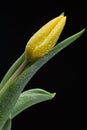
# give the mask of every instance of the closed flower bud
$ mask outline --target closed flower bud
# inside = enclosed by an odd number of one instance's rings
[[[58,40],[61,33],[64,27],[66,20],[66,16],[60,15],[61,16],[57,17],[50,21],[46,24],[31,37],[26,46],[25,53],[26,51],[26,55],[30,62],[31,61],[35,61],[40,58],[42,57],[50,51],[55,45]]]

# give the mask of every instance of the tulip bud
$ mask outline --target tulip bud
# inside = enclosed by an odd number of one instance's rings
[[[55,45],[57,41],[58,40],[61,33],[64,27],[66,20],[66,16],[61,15],[57,17],[50,21],[46,24],[31,37],[26,46],[25,53],[26,51],[26,55],[30,62],[31,61],[35,61],[40,58],[42,57],[50,51]]]

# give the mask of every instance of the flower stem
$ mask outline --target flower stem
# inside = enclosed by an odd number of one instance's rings
[[[14,80],[24,69],[28,63],[28,60],[26,58],[23,62],[15,72],[11,77],[9,80]]]
[[[21,75],[20,74],[24,69],[27,65],[29,61],[27,59],[27,57],[19,67],[9,79],[4,86],[4,87],[7,86],[13,82],[17,77],[17,76]]]

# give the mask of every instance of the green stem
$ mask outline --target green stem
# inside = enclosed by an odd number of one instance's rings
[[[4,88],[6,84],[6,86],[10,86],[8,85],[11,84],[17,77],[24,69],[27,65],[29,61],[27,60],[29,59],[25,59],[21,65],[19,67],[10,78],[6,83],[4,86]]]
[[[11,106],[13,107],[13,105],[17,102],[15,100],[11,102],[12,98],[14,98],[14,95],[16,99],[17,97],[16,96],[16,92],[17,94],[18,97],[19,92],[18,90],[18,92],[16,91],[14,91],[16,89],[14,88],[9,88],[14,82],[23,71],[28,64],[28,62],[27,57],[23,62],[13,74],[5,84],[1,90],[0,91],[0,130],[4,130],[2,129],[4,126],[4,124],[7,119],[9,115],[11,110],[8,109],[11,108],[7,106]],[[6,108],[8,112],[7,114],[6,112]],[[14,93],[10,92],[12,91],[13,89],[13,91]],[[10,97],[11,95],[11,99]],[[6,104],[7,102],[7,105]],[[6,118],[3,118],[4,117]]]
[[[15,72],[23,62],[25,59],[25,51],[17,60],[9,69],[3,78],[0,84],[0,91],[6,83]]]
[[[12,78],[8,79],[13,81],[23,70],[26,66],[28,62],[28,60],[26,58],[24,61],[15,72],[11,77]]]
[[[5,124],[3,128],[1,129],[4,130],[11,130],[11,119],[8,119]]]

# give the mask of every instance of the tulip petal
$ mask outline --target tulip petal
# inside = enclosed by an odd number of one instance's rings
[[[50,21],[45,25],[31,37],[27,45],[26,46],[26,50],[25,48],[27,56],[29,60],[30,61],[34,61],[40,58],[50,51],[55,45],[64,27],[66,21],[66,17],[62,15],[59,16]]]
[[[32,59],[34,60],[35,58],[35,60],[40,58],[49,52],[55,45],[58,40],[59,37],[64,27],[66,19],[66,17],[63,17],[60,21],[53,29],[48,36],[44,41],[43,43],[38,46],[37,45],[33,52],[33,54],[31,58]]]

